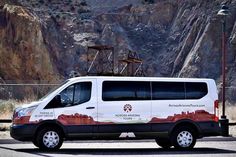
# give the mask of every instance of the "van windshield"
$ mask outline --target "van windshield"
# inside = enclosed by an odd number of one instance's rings
[[[53,88],[45,95],[41,98],[38,100],[41,101],[44,99],[56,90],[68,82],[70,81],[68,80],[67,80],[63,82],[62,83],[57,85]]]

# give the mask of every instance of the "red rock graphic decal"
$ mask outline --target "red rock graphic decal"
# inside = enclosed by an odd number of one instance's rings
[[[13,124],[35,124],[43,120],[41,119],[37,121],[28,121],[30,120],[30,116],[25,116],[21,117],[19,118],[20,117],[15,117],[13,120]]]
[[[18,118],[19,117],[15,118],[14,117],[13,124],[28,124],[29,122],[30,116],[25,116]]]
[[[194,112],[183,112],[180,114],[176,114],[172,116],[168,116],[167,118],[160,118],[154,117],[147,123],[160,123],[171,122],[175,122],[182,119],[190,119],[194,121],[209,121],[213,120],[214,121],[216,117],[214,114],[211,114],[204,110],[198,110]],[[102,122],[96,121],[90,116],[80,114],[76,113],[76,114],[69,115],[65,115],[63,114],[58,116],[58,121],[65,125],[85,125],[102,124],[116,124],[113,122]],[[129,108],[128,111],[130,112]]]
[[[204,110],[197,110],[194,112],[183,112],[180,114],[174,114],[174,116],[169,116],[166,118],[161,118],[153,117],[149,123],[158,123],[171,122],[175,122],[182,119],[190,119],[194,121],[209,121],[213,120],[213,122],[216,118],[217,117],[213,114],[210,114],[210,113]]]
[[[80,114],[76,113],[76,114],[69,115],[65,115],[63,114],[58,116],[58,121],[65,125],[86,125],[101,124],[115,124],[111,122],[102,122],[94,121],[94,119],[90,116]]]

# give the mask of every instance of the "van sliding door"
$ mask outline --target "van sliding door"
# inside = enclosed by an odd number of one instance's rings
[[[151,112],[151,105],[150,82],[140,81],[123,81],[115,80],[107,81],[99,80],[98,83],[98,133],[116,133],[129,132],[147,132],[151,131],[151,125],[147,124],[150,120]]]

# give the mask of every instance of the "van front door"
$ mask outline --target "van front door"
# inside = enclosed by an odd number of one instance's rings
[[[150,82],[138,81],[114,81],[116,80],[107,81],[99,80],[98,83],[98,132],[112,136],[111,138],[114,138],[114,136],[118,136],[119,138],[136,137],[138,136],[134,133],[151,132],[151,126],[148,122],[150,121],[151,111]]]
[[[62,125],[66,127],[69,136],[81,136],[85,137],[85,134],[89,136],[91,136],[94,131],[95,128],[96,130],[97,113],[96,86],[96,79],[90,79],[92,80],[88,80],[75,83],[70,85],[58,94],[55,98],[57,99],[58,103],[57,107],[54,107],[54,111],[56,120],[60,122]]]

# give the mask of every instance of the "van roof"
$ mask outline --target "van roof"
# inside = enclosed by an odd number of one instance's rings
[[[213,79],[205,78],[179,78],[163,77],[131,77],[115,76],[80,76],[82,77],[77,77],[71,78],[68,80],[74,81],[84,79],[82,80],[87,79],[94,79],[111,80],[127,80],[140,81],[144,80],[142,81],[188,81],[186,82],[191,81],[196,82],[200,81],[201,82],[205,82],[214,81]]]

